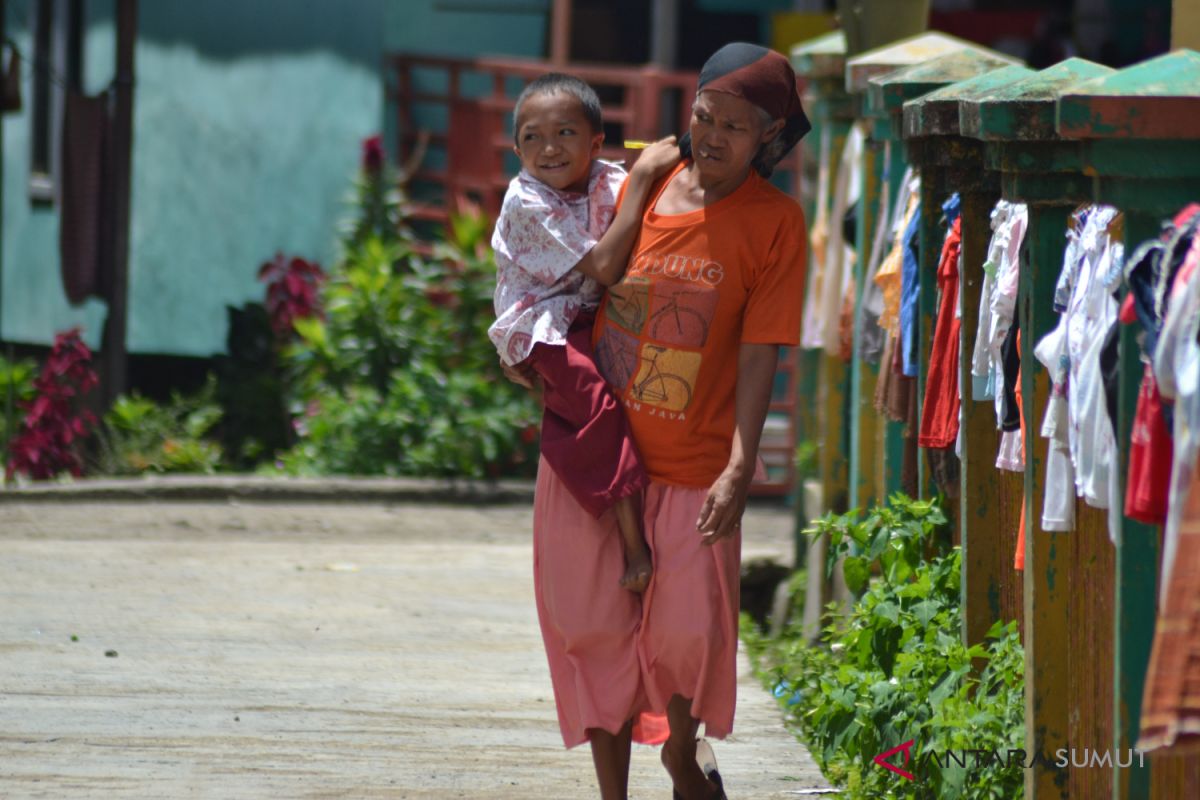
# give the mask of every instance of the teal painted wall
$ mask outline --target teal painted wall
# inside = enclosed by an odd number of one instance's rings
[[[334,254],[335,230],[349,179],[357,163],[360,140],[381,129],[384,101],[381,69],[384,0],[206,0],[202,3],[159,0],[140,4],[130,258],[130,311],[128,342],[131,352],[205,356],[225,350],[226,306],[262,297],[255,270],[278,249],[329,263]],[[25,189],[28,173],[28,114],[5,118],[5,189],[2,339],[44,344],[61,328],[83,323],[89,342],[95,345],[103,319],[103,304],[93,301],[80,311],[67,306],[58,274],[57,221],[54,210],[30,207]],[[111,80],[115,41],[111,0],[91,5],[86,44],[86,89],[97,91]],[[28,2],[10,3],[9,26],[24,52],[28,52]]]
[[[502,55],[542,57],[546,51],[547,13],[550,4],[549,0],[393,0],[386,5],[387,46],[390,50],[455,57],[472,57],[486,55]]]
[[[130,257],[130,314],[127,339],[130,352],[206,356],[225,350],[226,306],[262,297],[256,268],[278,250],[314,258],[327,266],[335,256],[335,232],[363,138],[383,129],[393,133],[395,116],[387,106],[383,54],[391,50],[462,56],[489,54],[540,56],[545,48],[546,2],[524,0],[489,4],[456,0],[156,0],[140,3]],[[82,324],[88,344],[97,345],[106,308],[97,300],[72,309],[63,295],[58,263],[56,211],[28,201],[29,117],[25,112],[4,118],[3,274],[0,278],[0,340],[48,345],[56,331]],[[85,52],[85,89],[95,93],[111,82],[115,40],[112,0],[89,0]],[[30,0],[8,1],[9,35],[29,54]],[[24,69],[25,99],[29,98],[30,70]]]

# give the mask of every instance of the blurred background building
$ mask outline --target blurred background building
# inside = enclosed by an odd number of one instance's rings
[[[695,70],[714,49],[730,40],[749,39],[785,49],[835,26],[831,0],[208,0],[4,0],[6,113],[3,118],[2,217],[0,221],[0,341],[25,348],[48,345],[57,331],[81,324],[88,344],[100,347],[112,285],[127,270],[127,313],[123,341],[130,355],[128,383],[144,385],[225,350],[227,306],[262,296],[256,267],[279,250],[327,262],[334,257],[335,228],[362,139],[381,130],[393,152],[401,147],[401,110],[396,104],[394,54],[470,59],[493,56]],[[1172,0],[933,0],[929,26],[1022,57],[1038,68],[1075,53],[1116,67],[1168,50]],[[99,249],[80,246],[81,239],[113,224],[114,206],[105,199],[120,179],[122,147],[129,155],[127,258],[112,257],[112,240],[98,234]],[[424,162],[434,172],[448,168],[447,108],[412,97],[409,125],[434,132]],[[118,80],[118,20],[123,9],[132,15],[132,75]],[[132,88],[130,135],[120,133],[120,88]],[[443,78],[426,74],[433,93],[444,92]],[[490,90],[477,75],[464,94]]]

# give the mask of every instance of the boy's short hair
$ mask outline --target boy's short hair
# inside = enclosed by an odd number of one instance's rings
[[[603,133],[601,103],[594,89],[583,80],[567,74],[552,72],[540,76],[526,86],[517,98],[513,112],[513,135],[515,140],[518,132],[517,128],[520,111],[525,101],[530,97],[541,94],[565,93],[576,97],[580,102],[585,116],[595,133]]]

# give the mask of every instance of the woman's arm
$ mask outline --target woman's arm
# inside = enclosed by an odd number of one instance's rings
[[[624,198],[610,226],[595,245],[573,268],[606,287],[614,285],[623,277],[640,225],[645,204],[654,181],[679,161],[679,151],[673,136],[656,142],[644,151],[630,172]]]
[[[710,489],[697,522],[703,543],[710,544],[733,534],[739,529],[749,487],[753,478],[761,435],[768,409],[778,360],[778,345],[744,344],[740,345],[735,403],[735,427],[728,465]]]

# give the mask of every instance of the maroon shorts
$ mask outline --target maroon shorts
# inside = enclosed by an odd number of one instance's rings
[[[542,455],[581,506],[597,519],[617,501],[645,488],[648,480],[643,464],[631,437],[625,415],[618,399],[597,369],[592,350],[592,314],[582,314],[571,327],[564,345],[536,344],[526,362],[542,377],[545,385],[541,445]]]

